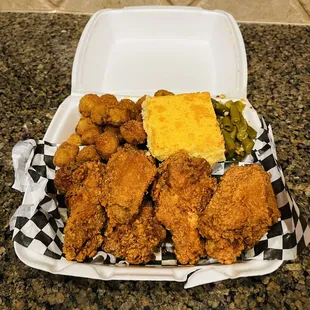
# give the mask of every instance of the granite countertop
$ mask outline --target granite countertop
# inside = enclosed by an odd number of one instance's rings
[[[235,279],[184,290],[182,283],[154,282],[101,281],[53,275],[27,267],[16,257],[11,239],[12,235],[9,229],[9,219],[22,201],[22,194],[12,189],[13,177],[11,150],[15,143],[22,139],[31,138],[37,139],[42,138],[57,108],[70,92],[70,81],[73,58],[80,35],[89,17],[80,15],[28,14],[0,13],[0,193],[0,280],[0,309],[193,309],[215,308],[220,309],[306,309],[310,303],[310,255],[309,246],[295,261],[287,262],[271,275]],[[248,87],[248,97],[258,112],[271,122],[274,131],[279,160],[283,168],[288,185],[303,215],[309,222],[310,174],[309,149],[310,115],[310,27],[302,26],[241,24],[248,57],[249,76]]]

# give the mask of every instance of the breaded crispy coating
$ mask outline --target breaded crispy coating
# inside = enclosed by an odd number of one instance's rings
[[[87,94],[80,99],[79,108],[79,112],[85,117],[90,117],[92,109],[100,102],[100,97],[95,94]]]
[[[71,185],[69,189],[66,193],[66,204],[70,213],[64,231],[65,232],[63,251],[67,260],[76,260],[80,262],[92,257],[97,253],[98,248],[102,245],[103,239],[101,232],[106,220],[104,211],[99,202],[101,195],[101,189],[105,167],[100,161],[88,161],[81,164],[72,174],[71,181]]]
[[[74,260],[81,262],[96,255],[98,249],[102,244],[103,240],[103,236],[101,235],[101,231],[105,223],[105,217],[103,209],[100,205],[92,205],[87,203],[85,204],[79,204],[70,215],[64,229],[64,240],[63,251],[67,260]]]
[[[104,129],[103,132],[110,132],[114,133],[117,137],[119,141],[119,143],[123,143],[125,141],[123,137],[120,132],[120,127],[118,127],[110,125],[106,125],[105,127],[104,125]]]
[[[136,119],[138,115],[141,111],[141,107],[138,106],[140,105],[136,105],[132,100],[128,99],[123,99],[121,100],[120,100],[119,104],[125,108],[129,110],[130,115],[130,119],[132,120]]]
[[[105,131],[98,137],[95,143],[96,150],[100,156],[101,158],[106,160],[110,158],[112,154],[116,152],[118,147],[119,147],[119,141],[117,137],[113,132],[109,131]]]
[[[96,140],[100,135],[102,133],[102,129],[99,125],[94,124],[90,118],[81,118],[78,123],[76,127],[76,133],[81,136],[81,142],[84,144],[94,144]]]
[[[57,149],[54,155],[53,161],[54,165],[60,167],[71,162],[74,162],[77,155],[79,151],[79,147],[77,145],[71,144],[67,142],[63,142]]]
[[[120,127],[120,132],[123,137],[126,141],[127,142],[133,145],[137,145],[145,143],[147,137],[145,132],[143,126],[142,122],[139,122],[135,120],[130,120]]]
[[[137,216],[131,223],[125,224],[110,228],[108,223],[104,239],[103,250],[116,256],[124,258],[126,261],[132,264],[144,264],[155,258],[153,252],[158,249],[161,243],[164,239],[166,235],[166,231],[155,217],[153,208],[151,203],[144,203],[139,214]]]
[[[204,243],[198,232],[198,220],[201,213],[205,208],[209,202],[216,187],[216,179],[210,177],[212,171],[210,165],[205,159],[190,157],[188,153],[184,151],[180,151],[170,156],[166,161],[161,164],[158,172],[158,176],[153,185],[152,192],[152,197],[155,203],[157,219],[172,233],[172,237],[175,247],[174,251],[178,260],[182,264],[195,264],[199,259],[205,255],[204,247]]]
[[[65,193],[68,191],[72,184],[72,173],[77,169],[78,165],[76,162],[71,162],[69,163],[64,165],[58,170],[56,172],[54,180],[54,184],[60,193]]]
[[[128,223],[134,215],[138,213],[143,197],[149,186],[153,180],[156,173],[156,167],[153,160],[150,156],[146,156],[144,152],[137,149],[129,145],[125,144],[125,146],[118,148],[117,152],[111,156],[106,167],[106,171],[102,188],[102,196],[101,203],[105,208],[110,221],[110,225]]]
[[[94,162],[87,161],[82,164],[77,168],[73,171],[71,181],[71,186],[66,193],[66,204],[69,211],[75,206],[78,201],[84,201],[85,204],[90,203],[95,204],[99,204],[101,197],[101,189],[103,181],[105,170],[105,165],[98,161]]]
[[[142,115],[141,111],[142,113],[142,104],[146,98],[148,96],[144,95],[143,97],[139,98],[137,102],[136,103],[137,108],[138,112],[136,115],[135,121],[136,120],[142,122],[143,120]]]
[[[154,96],[166,96],[173,95],[175,94],[171,92],[166,90],[159,90],[155,92]]]
[[[117,126],[123,123],[129,119],[129,112],[127,109],[123,109],[118,102],[117,98],[115,96],[108,94],[107,94],[100,97],[101,100],[99,105],[98,105],[92,110],[91,114],[91,118],[93,122],[99,125],[106,124],[116,125]]]
[[[243,250],[252,248],[263,236],[271,225],[277,222],[280,215],[270,180],[270,175],[264,171],[262,167],[256,164],[242,166],[231,166],[221,179],[219,187],[208,206],[204,211],[199,222],[199,231],[203,237],[207,238],[206,245],[206,249],[208,256],[217,259],[220,263],[229,264],[234,263]]]
[[[96,150],[96,149],[93,145],[89,145],[80,150],[77,156],[76,157],[76,162],[81,163],[88,161],[96,161],[100,160],[100,157]]]
[[[75,133],[71,135],[67,140],[68,143],[78,145],[78,146],[82,144],[81,137],[77,134]]]

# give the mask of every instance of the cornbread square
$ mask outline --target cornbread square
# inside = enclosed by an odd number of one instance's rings
[[[164,160],[174,153],[182,149],[187,151],[194,157],[199,157],[204,158],[212,165],[217,162],[225,160],[225,148],[224,141],[212,104],[210,95],[207,91],[202,93],[195,93],[156,97],[147,97],[142,105],[143,126],[147,134],[147,141],[149,150],[154,157],[160,160]]]

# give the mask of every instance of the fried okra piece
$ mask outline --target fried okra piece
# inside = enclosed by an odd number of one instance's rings
[[[108,160],[112,154],[116,152],[119,145],[119,141],[117,137],[114,133],[107,131],[100,135],[96,141],[95,147],[101,158],[104,159]]]
[[[71,144],[67,142],[63,142],[57,149],[54,156],[53,162],[55,166],[59,166],[60,167],[71,162],[74,162],[77,155],[79,151],[79,147],[77,145]]]
[[[97,105],[100,103],[100,97],[95,94],[87,94],[81,98],[79,105],[79,112],[85,117],[90,117],[92,109]]]
[[[114,133],[117,137],[119,141],[119,143],[123,143],[125,141],[123,137],[120,132],[120,127],[118,127],[110,125],[106,125],[104,128],[103,132],[110,132]]]
[[[71,144],[78,145],[78,146],[82,144],[81,137],[76,133],[72,134],[67,140],[67,142]]]
[[[91,118],[94,123],[98,125],[102,125],[105,121],[106,118],[108,117],[109,109],[117,105],[119,103],[118,102],[117,98],[113,95],[109,94],[105,94],[100,97],[100,99],[99,103],[95,106],[91,112]]]
[[[90,118],[81,118],[76,127],[76,133],[81,136],[81,142],[84,144],[94,144],[96,139],[99,137],[102,132],[102,128],[98,125],[94,124]]]
[[[100,157],[96,150],[96,148],[92,145],[88,145],[81,150],[76,157],[76,162],[81,163],[88,161],[95,161],[100,160]]]
[[[133,145],[143,144],[146,140],[146,134],[143,128],[143,126],[142,122],[139,122],[135,120],[130,120],[120,127],[120,131],[124,139],[129,143]]]
[[[166,90],[159,90],[155,92],[154,96],[164,96],[173,95],[175,94],[171,92]]]

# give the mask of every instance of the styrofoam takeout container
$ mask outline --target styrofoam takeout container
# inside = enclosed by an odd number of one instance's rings
[[[74,61],[72,75],[72,92],[59,107],[43,139],[52,143],[62,143],[72,134],[79,119],[78,104],[81,97],[88,93],[102,94],[107,93],[115,94],[119,98],[129,98],[136,100],[145,94],[152,95],[157,89],[167,89],[176,93],[208,91],[214,96],[223,94],[229,99],[246,98],[247,76],[247,64],[244,43],[236,21],[230,14],[220,11],[208,11],[200,8],[180,7],[148,7],[101,10],[93,15],[86,26],[79,42]],[[26,265],[53,273],[106,280],[118,279],[131,280],[156,280],[185,281],[191,272],[198,270],[186,283],[186,287],[232,278],[266,274],[276,270],[283,261],[266,261],[252,260],[227,266],[223,265],[162,267],[126,266],[116,266],[80,263],[54,259],[38,254],[14,242],[16,254]],[[254,110],[248,102],[245,115],[252,127],[259,128],[260,122]]]

